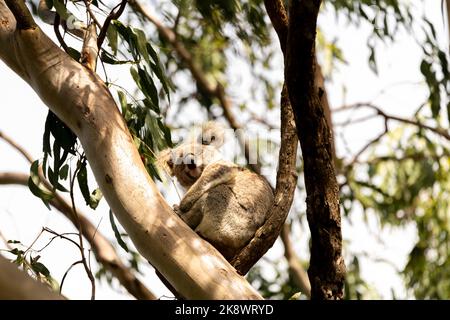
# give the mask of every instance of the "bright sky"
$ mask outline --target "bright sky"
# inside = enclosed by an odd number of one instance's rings
[[[335,108],[345,103],[368,101],[379,96],[375,101],[391,113],[409,117],[427,95],[423,85],[416,85],[423,81],[418,68],[421,56],[421,52],[413,40],[405,34],[400,35],[397,42],[391,46],[379,46],[377,56],[380,69],[379,76],[375,76],[369,69],[367,63],[368,52],[365,41],[370,30],[363,26],[358,28],[349,26],[342,22],[337,23],[332,14],[322,14],[319,19],[320,27],[328,40],[339,37],[338,45],[343,49],[348,65],[339,67],[339,72],[333,73],[333,83],[327,85],[331,104]],[[396,268],[402,269],[405,263],[407,254],[415,242],[415,229],[412,225],[402,230],[386,229],[381,232],[376,217],[368,216],[370,233],[363,226],[364,215],[357,209],[353,216],[352,224],[344,223],[343,228],[346,250],[361,253],[363,277],[380,292],[383,298],[391,298],[391,287],[395,290],[397,296],[406,298],[401,280],[391,265],[383,262],[374,262],[362,256],[367,253],[382,260],[390,261]],[[0,130],[7,134],[29,151],[35,159],[42,157],[42,137],[47,109],[27,84],[0,62],[0,85],[2,96],[1,101]],[[56,210],[48,211],[39,199],[30,194],[29,189],[19,186],[1,186],[0,191],[0,231],[5,238],[19,240],[25,244],[31,244],[44,225],[58,232],[74,232],[74,228]],[[80,257],[78,249],[65,241],[57,240],[42,253],[41,260],[50,270],[54,278],[60,281],[68,267]],[[90,295],[90,284],[80,264],[71,271],[64,284],[63,293],[73,299],[88,299]],[[351,127],[344,133],[352,151],[357,150],[377,134],[380,129],[380,122]],[[19,155],[0,140],[0,171],[29,172],[29,164]],[[113,237],[108,217],[108,209],[103,200],[101,205],[96,211],[88,210],[84,205],[80,205],[95,225],[99,225],[99,230],[112,239]],[[433,0],[417,1],[412,2],[427,8],[427,16],[433,21],[441,39],[447,39],[440,9],[440,1]],[[97,299],[127,299],[131,297],[114,281],[114,291],[105,283],[97,282]],[[159,296],[170,293],[163,287],[146,262],[142,261],[143,274],[140,278]],[[298,252],[303,259],[308,257],[305,250],[306,236],[300,235],[299,239]],[[281,246],[277,243],[269,253],[270,258],[277,259],[282,256]],[[346,149],[338,142],[338,153],[345,156]],[[34,248],[39,248],[47,242],[39,241]],[[377,241],[377,237],[383,238],[386,246]],[[78,203],[82,203],[81,195],[77,195]],[[343,84],[346,88],[345,100],[343,93]],[[386,90],[382,96],[378,95],[382,90]],[[336,123],[344,120],[336,117]],[[448,40],[441,40],[445,46]],[[45,28],[48,35],[51,29]],[[118,252],[125,253],[119,247]],[[5,247],[0,242],[0,249]]]

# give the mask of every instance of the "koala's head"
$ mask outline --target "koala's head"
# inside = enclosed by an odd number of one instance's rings
[[[201,132],[197,134],[196,138],[183,143],[175,148],[165,150],[159,154],[157,162],[160,167],[163,167],[168,174],[176,177],[178,181],[183,187],[188,188],[194,184],[201,175],[205,167],[212,163],[222,159],[222,157],[218,149],[224,144],[224,128],[219,124],[215,122],[207,122],[201,126]]]
[[[211,121],[202,125],[201,129],[201,133],[197,136],[197,142],[203,145],[210,145],[219,148],[224,144],[225,129],[220,123]]]
[[[196,143],[190,143],[188,144],[183,144],[173,149],[165,150],[159,157],[159,161],[166,169],[171,176],[175,176],[180,184],[187,189],[194,184],[201,175],[206,166],[221,159],[220,152],[213,146]]]

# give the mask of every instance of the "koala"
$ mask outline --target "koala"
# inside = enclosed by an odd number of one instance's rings
[[[182,144],[175,148],[166,150],[159,156],[159,161],[167,170],[168,174],[175,177],[181,185],[185,188],[186,192],[179,205],[174,206],[175,212],[198,234],[214,246],[229,261],[252,239],[256,231],[265,221],[273,201],[273,192],[267,181],[257,174],[228,161],[223,160],[218,149],[223,143],[224,137],[223,130],[216,123],[208,123],[202,127],[202,132],[196,140]]]

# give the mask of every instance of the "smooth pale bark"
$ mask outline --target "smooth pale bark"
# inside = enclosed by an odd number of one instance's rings
[[[155,266],[181,295],[189,299],[262,299],[256,290],[230,266],[228,262],[210,245],[197,236],[172,210],[164,200],[146,171],[122,117],[110,93],[101,79],[95,74],[72,59],[55,45],[39,28],[15,31],[16,22],[4,1],[0,0],[0,58],[29,84],[49,108],[73,130],[79,138],[84,149],[98,184],[112,210],[129,235],[139,252]]]
[[[38,282],[30,277],[22,271],[17,268],[18,267],[7,260],[7,259],[0,255],[0,300],[59,300],[64,299],[64,297],[58,294],[53,292],[43,284]]]

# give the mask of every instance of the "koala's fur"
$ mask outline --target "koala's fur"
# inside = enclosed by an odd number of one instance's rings
[[[182,144],[176,148],[167,150],[160,155],[159,160],[167,169],[169,174],[176,177],[179,182],[187,191],[179,205],[174,207],[176,213],[195,231],[219,250],[230,261],[252,238],[257,230],[265,221],[269,210],[273,202],[273,191],[266,181],[260,176],[231,162],[222,160],[218,148],[223,142],[223,131],[214,123],[209,123],[201,129],[204,134],[195,141]]]

